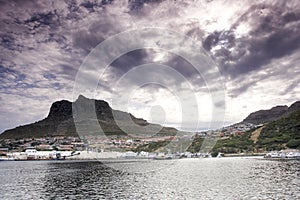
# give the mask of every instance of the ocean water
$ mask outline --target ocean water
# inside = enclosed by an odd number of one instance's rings
[[[207,159],[154,160],[142,160],[108,161],[103,162],[97,161],[20,161],[0,162],[0,199],[173,199],[286,199],[300,199],[300,160],[273,161],[253,158],[209,158]]]

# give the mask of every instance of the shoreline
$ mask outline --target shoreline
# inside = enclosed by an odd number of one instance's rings
[[[166,160],[189,159],[194,159],[223,158],[239,158],[237,157],[244,158],[262,158],[270,160],[299,160],[300,158],[298,155],[294,157],[287,157],[289,156],[283,157],[284,156],[278,157],[268,157],[268,153],[264,152],[258,153],[239,153],[227,154],[219,153],[218,157],[192,156],[179,156],[174,154],[166,155],[158,155],[160,154],[152,155],[147,155],[127,154],[123,152],[104,152],[82,151],[78,151],[74,152],[68,151],[55,152],[51,151],[36,151],[31,154],[28,152],[18,152],[8,153],[6,157],[0,157],[0,161],[52,161],[73,160],[92,161],[92,160],[105,162],[106,161],[127,162],[147,160]]]

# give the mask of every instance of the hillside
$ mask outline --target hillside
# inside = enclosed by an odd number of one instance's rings
[[[265,148],[268,150],[279,150],[286,147],[291,148],[300,148],[300,110],[298,110],[293,112],[288,115],[281,118],[275,121],[271,122],[264,127],[261,132],[257,142],[257,148]]]
[[[261,124],[269,122],[277,119],[284,115],[287,111],[288,110],[288,106],[277,106],[267,110],[262,110],[252,113],[247,117],[243,120],[243,122],[255,124]]]
[[[90,99],[80,95],[74,103],[64,100],[53,103],[50,109],[48,116],[44,119],[35,123],[22,126],[6,131],[0,135],[0,139],[10,139],[35,138],[61,136],[70,136],[79,137],[78,132],[81,132],[80,137],[85,136],[99,136],[103,135],[126,136],[128,132],[132,136],[148,136],[160,130],[156,135],[163,136],[177,135],[177,130],[173,128],[163,127],[157,124],[148,123],[146,120],[134,117],[132,114],[112,109],[106,101]],[[265,124],[262,126],[258,126],[250,130],[236,134],[233,131],[230,136],[220,137],[213,149],[213,153],[221,152],[226,153],[255,152],[260,152],[290,148],[300,148],[300,100],[289,106],[278,106],[274,107],[269,110],[262,110],[252,113],[244,120],[238,124],[248,123]],[[203,136],[196,136],[187,151],[195,152],[199,151],[204,139]],[[167,142],[163,141],[160,143],[153,143],[138,147],[136,150],[155,150],[164,146]],[[98,128],[100,124],[102,131]],[[176,148],[182,145],[178,144]]]
[[[300,148],[300,101],[298,101],[289,106],[276,106],[269,110],[258,111],[250,114],[242,123],[249,122],[259,124],[263,123],[264,125],[245,132],[239,135],[233,135],[224,138],[220,138],[217,142],[212,151],[215,155],[217,152],[230,153],[238,153],[245,152],[243,153],[256,152],[262,152],[275,150],[279,150],[287,148]],[[196,137],[191,145],[188,150],[192,152],[198,152],[201,146],[203,141],[203,137]]]
[[[134,117],[132,114],[112,109],[107,102],[100,100],[89,99],[81,95],[77,99],[74,103],[65,100],[54,102],[51,107],[48,116],[44,119],[34,123],[18,127],[5,131],[0,135],[0,139],[10,139],[33,138],[43,137],[66,136],[71,136],[78,137],[78,130],[86,134],[91,135],[103,134],[103,132],[108,135],[127,135],[128,132],[133,135],[143,135],[152,134],[158,130],[160,130],[157,134],[166,135],[176,135],[177,130],[173,128],[163,127],[157,124],[148,123],[146,120]],[[103,131],[101,132],[99,128],[99,124]],[[74,119],[76,122],[76,128],[75,126]],[[119,126],[123,126],[121,130]]]
[[[285,105],[283,106],[276,106],[268,110],[260,110],[252,113],[246,117],[243,121],[243,123],[250,123],[258,125],[258,124],[262,124],[270,122],[278,119],[284,116],[286,116],[295,111],[300,109],[300,101],[298,101],[294,103],[289,107]]]

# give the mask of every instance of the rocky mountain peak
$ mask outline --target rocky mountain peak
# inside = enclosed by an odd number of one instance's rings
[[[146,120],[137,118],[129,113],[117,110],[113,110],[107,102],[103,100],[90,99],[80,94],[76,101],[72,103],[72,102],[65,100],[57,101],[52,104],[48,115],[46,118],[34,123],[17,127],[13,129],[7,130],[0,135],[0,139],[9,138],[33,138],[55,136],[78,136],[78,128],[86,131],[87,134],[96,134],[100,131],[96,128],[100,125],[104,132],[113,135],[123,135],[128,133],[137,134],[151,134],[159,129],[161,134],[175,134],[177,130],[173,128],[166,128],[156,124],[148,123]],[[98,122],[97,127],[94,127],[95,123],[95,119]],[[118,126],[122,125],[123,130]],[[75,128],[75,121],[77,126]]]
[[[297,101],[291,105],[288,109],[289,114],[290,113],[300,109],[300,101]]]
[[[67,119],[72,117],[72,103],[66,100],[62,100],[60,101],[54,102],[51,107],[48,115],[47,119],[53,119],[62,120]]]
[[[246,117],[243,121],[243,122],[247,123],[258,124],[267,123],[278,119],[300,109],[300,101],[298,101],[294,103],[289,107],[285,105],[282,105],[276,106],[268,110],[260,110],[252,113]]]

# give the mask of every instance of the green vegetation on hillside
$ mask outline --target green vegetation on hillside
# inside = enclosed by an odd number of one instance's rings
[[[256,147],[259,148],[264,148],[268,151],[273,150],[279,150],[286,147],[291,148],[300,148],[300,111],[295,111],[289,115],[281,118],[281,119],[271,122],[262,130],[257,142]]]
[[[254,149],[253,145],[253,141],[250,139],[252,130],[241,135],[232,135],[227,138],[223,139],[223,138],[218,139],[212,150],[213,155],[219,153],[217,152],[228,153],[237,153],[253,151]],[[193,142],[190,146],[188,150],[189,151],[193,153],[199,152],[204,139],[203,137],[197,137],[199,138],[195,138]]]
[[[195,153],[199,152],[202,144],[204,140],[204,138],[202,137],[196,137],[193,141],[191,145],[188,147],[187,151],[194,153]]]
[[[213,149],[213,152],[233,153],[250,152],[254,150],[253,145],[253,141],[249,138],[251,137],[251,133],[250,131],[240,135],[233,135],[226,139],[224,139],[218,140],[216,144]]]
[[[159,142],[153,142],[148,144],[142,145],[138,147],[135,149],[134,150],[135,152],[139,152],[143,151],[148,152],[153,152],[157,150],[162,147],[166,146],[169,142],[170,141],[161,141]]]
[[[218,152],[227,153],[257,152],[266,151],[279,150],[287,148],[300,148],[300,110],[293,112],[286,116],[284,116],[279,119],[269,123],[265,125],[260,134],[256,143],[251,140],[251,133],[257,129],[253,129],[244,133],[240,135],[232,135],[227,138],[223,139],[223,138],[219,139],[213,148],[212,153],[215,154]],[[200,149],[204,138],[196,138],[193,142],[189,149],[190,152],[198,152]]]

